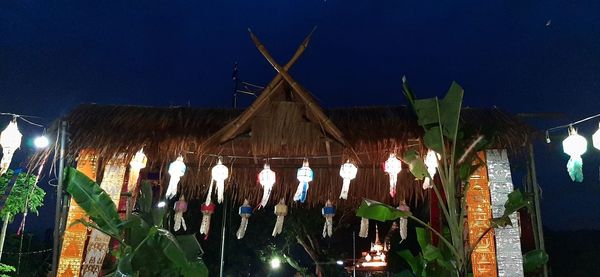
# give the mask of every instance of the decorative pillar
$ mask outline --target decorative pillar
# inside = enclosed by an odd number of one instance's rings
[[[71,198],[70,206],[65,226],[66,226],[61,249],[61,254],[57,271],[57,276],[73,277],[80,276],[81,262],[87,236],[87,228],[81,224],[72,225],[76,220],[88,218],[82,208]],[[79,159],[77,163],[77,169],[83,173],[92,180],[96,181],[97,159],[96,153],[92,150],[82,150],[79,154]]]
[[[482,236],[491,226],[492,213],[490,202],[490,189],[488,181],[488,173],[486,166],[481,166],[469,177],[469,185],[466,192],[467,202],[467,215],[469,243],[471,247],[476,246],[471,255],[473,277],[497,277],[496,255],[495,250],[495,243],[492,230],[482,237]],[[481,160],[485,160],[485,152],[479,152],[478,155]],[[481,239],[478,243],[479,237]]]
[[[87,251],[81,270],[81,276],[86,277],[92,277],[99,276],[104,259],[109,249],[110,238],[111,237],[95,229],[92,229],[87,247]],[[123,187],[126,169],[126,161],[123,156],[118,156],[109,160],[105,168],[103,178],[100,187],[109,195],[115,206],[118,206],[121,192]]]
[[[495,228],[496,254],[498,266],[498,275],[501,277],[520,277],[524,276],[520,236],[520,229],[517,217],[517,212],[510,215],[512,226],[507,226],[503,228]],[[505,210],[504,205],[508,197],[508,194],[514,190],[513,186],[509,162],[506,150],[486,150],[486,161],[489,179],[489,183],[491,195],[491,201],[493,216],[498,217],[502,216]]]

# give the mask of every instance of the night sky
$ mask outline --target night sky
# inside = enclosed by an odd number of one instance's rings
[[[57,1],[5,0],[0,5],[0,111],[39,116],[36,121],[48,124],[80,103],[124,104],[163,106],[226,107],[231,105],[232,65],[239,62],[239,75],[242,80],[264,85],[272,79],[275,72],[252,44],[246,29],[250,27],[282,65],[286,62],[313,26],[319,26],[308,49],[290,72],[300,82],[326,107],[369,105],[401,105],[407,103],[401,92],[401,76],[406,75],[418,97],[442,96],[453,79],[465,88],[465,105],[475,107],[497,106],[513,113],[553,112],[565,114],[563,118],[529,121],[541,129],[563,124],[600,112],[600,1],[358,1],[354,0],[252,1]],[[567,156],[563,154],[558,139],[551,144],[537,143],[538,178],[543,191],[543,224],[554,230],[600,229],[600,151],[590,148],[584,158],[585,183],[571,183],[565,168]],[[41,215],[28,221],[33,230],[49,227],[53,215],[54,197],[49,195]],[[581,125],[580,133],[591,139],[598,120]],[[21,125],[28,137],[41,130]],[[0,125],[4,126],[11,117],[0,117]],[[46,184],[42,184],[50,192],[54,191]],[[567,135],[565,129],[556,135]]]

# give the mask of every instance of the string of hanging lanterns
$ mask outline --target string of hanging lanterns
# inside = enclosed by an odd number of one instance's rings
[[[568,129],[568,136],[562,141],[563,151],[566,154],[570,157],[566,165],[568,173],[572,181],[577,182],[583,182],[583,162],[582,155],[586,153],[588,145],[587,139],[579,134],[574,126],[575,125],[600,117],[600,113],[565,125],[562,125],[547,129],[545,133],[546,137],[546,143],[551,143],[550,132],[556,131],[562,129]],[[600,151],[600,123],[599,128],[592,136],[592,146]]]

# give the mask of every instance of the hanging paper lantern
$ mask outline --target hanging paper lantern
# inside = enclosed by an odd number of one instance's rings
[[[217,164],[212,168],[211,173],[212,178],[211,183],[211,187],[213,182],[214,181],[216,185],[217,194],[218,200],[217,198],[218,203],[222,203],[224,195],[224,181],[228,178],[229,172],[228,168],[222,163],[221,158],[219,158]]]
[[[202,205],[201,204],[201,209],[200,209],[203,215],[200,230],[200,234],[201,234],[205,235],[205,239],[209,238],[208,237],[209,230],[210,226],[211,217],[215,210],[215,204],[211,203],[207,204],[206,203]]]
[[[175,202],[174,211],[175,209],[174,224],[174,231],[178,231],[182,226],[184,230],[188,230],[187,229],[183,215],[187,210],[187,202],[185,201],[185,197],[182,195],[179,199],[179,200]]]
[[[297,178],[299,182],[296,192],[294,196],[294,201],[299,201],[304,204],[307,196],[307,191],[309,187],[309,182],[313,181],[313,172],[309,165],[308,161],[304,160],[302,167],[298,169],[297,174]]]
[[[368,237],[369,221],[369,219],[367,218],[361,218],[361,223],[359,233],[359,237],[366,238]]]
[[[130,168],[128,182],[128,191],[134,191],[138,181],[139,175],[140,170],[146,167],[147,162],[147,158],[143,151],[143,147],[135,154],[130,163]]]
[[[263,170],[259,173],[258,177],[260,185],[263,187],[263,196],[260,204],[259,207],[264,207],[267,205],[270,195],[272,188],[276,181],[276,176],[275,172],[271,170],[269,165],[265,163]]]
[[[397,156],[393,153],[391,153],[388,158],[384,165],[384,171],[389,174],[390,190],[390,195],[393,197],[391,198],[395,197],[396,193],[396,189],[397,177],[401,170],[402,165],[400,160],[395,157]]]
[[[587,142],[585,138],[577,133],[575,129],[571,127],[569,130],[569,135],[563,142],[563,151],[570,156],[570,158],[567,164],[567,169],[571,178],[575,182],[583,182],[583,177],[582,164],[583,164],[581,156],[586,152],[587,148]]]
[[[350,184],[351,180],[355,179],[357,174],[357,167],[353,164],[348,161],[342,165],[340,169],[340,175],[343,179],[343,184],[340,196],[339,198],[343,199],[347,199]]]
[[[332,236],[333,227],[333,223],[332,218],[334,217],[336,210],[333,206],[330,200],[327,200],[325,207],[322,208],[322,214],[325,218],[325,223],[323,229],[323,238]]]
[[[285,216],[286,216],[288,212],[288,208],[285,204],[284,198],[282,198],[279,203],[275,206],[274,213],[277,217],[275,226],[272,235],[274,237],[279,234],[281,234]]]
[[[433,187],[433,181],[432,181],[437,171],[438,163],[439,158],[440,160],[440,155],[438,154],[434,151],[430,149],[428,151],[424,160],[425,165],[426,165],[429,176],[424,179],[423,185],[423,189],[428,189]]]
[[[0,161],[0,175],[3,175],[8,169],[15,151],[20,148],[21,143],[22,135],[19,131],[15,117],[13,119],[8,125],[0,134],[0,146],[2,147],[3,155]]]
[[[592,137],[593,145],[595,148],[600,150],[600,126],[599,129],[594,133]]]
[[[252,208],[251,208],[247,199],[245,199],[243,204],[239,209],[239,214],[241,217],[241,221],[240,226],[237,232],[236,231],[236,235],[238,239],[242,239],[244,236],[247,228],[248,220],[252,213]]]
[[[406,217],[401,217],[399,221],[399,226],[401,239],[402,241],[406,239],[407,238],[408,230],[407,231],[408,218]],[[404,200],[401,200],[398,209],[402,211],[408,212],[411,210],[410,209],[406,204]]]
[[[178,190],[177,186],[181,178],[185,173],[186,169],[186,165],[183,161],[183,157],[180,155],[175,161],[170,164],[168,171],[170,178],[169,184],[167,189],[166,196],[169,199],[176,195]]]

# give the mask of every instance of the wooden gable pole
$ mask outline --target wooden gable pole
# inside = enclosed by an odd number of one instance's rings
[[[258,49],[279,74],[278,76],[282,76],[307,106],[310,111],[313,112],[325,130],[335,139],[344,146],[349,146],[343,136],[342,132],[336,127],[315,102],[311,95],[306,91],[291,77],[286,68],[280,66],[271,55],[266,48],[254,34],[249,30],[251,38]]]
[[[247,108],[241,115],[205,141],[204,145],[211,145],[217,141],[220,144],[232,139],[242,126],[262,107],[266,104],[275,91],[277,91],[279,87],[283,85],[284,81],[282,76],[279,72],[270,83],[265,88],[261,94],[257,98],[250,107]],[[284,67],[286,71],[290,69],[304,52],[308,45],[313,34],[316,29],[316,26],[307,36],[299,46],[293,55]]]

